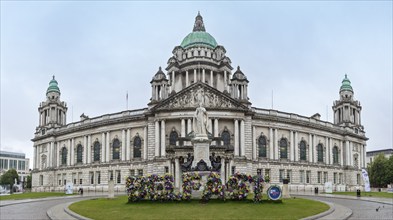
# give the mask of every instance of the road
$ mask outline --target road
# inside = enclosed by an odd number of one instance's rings
[[[323,201],[339,204],[348,208],[352,210],[353,213],[349,219],[357,220],[358,219],[385,219],[389,220],[393,219],[393,205],[388,205],[370,201],[339,198],[322,197],[306,196],[298,196],[301,197],[313,199],[314,198]]]

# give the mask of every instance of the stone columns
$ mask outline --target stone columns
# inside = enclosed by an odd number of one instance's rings
[[[218,120],[216,117],[214,120],[214,137],[219,137],[218,126]]]
[[[252,159],[255,160],[256,160],[257,156],[256,138],[256,130],[255,126],[252,126]]]
[[[53,157],[52,158],[53,148],[53,142],[51,142],[47,145],[49,145],[48,154],[47,160],[48,162],[48,166],[46,167],[52,167],[52,163]]]
[[[312,136],[313,135],[309,134],[309,143],[308,141],[309,145],[309,155],[308,159],[309,157],[309,162],[313,162],[313,147]]]
[[[215,120],[213,119],[209,119],[208,122],[208,131],[209,133],[213,133],[213,128],[211,127],[213,127],[212,123],[213,125],[212,120]]]
[[[269,128],[269,152],[270,156],[269,157],[270,159],[274,159],[274,144],[273,133],[273,129],[271,128]]]
[[[57,165],[56,163],[57,167],[60,167],[61,162],[60,161],[60,156],[61,148],[59,143],[57,143],[56,155]],[[35,148],[35,155],[36,153],[36,146]]]
[[[213,70],[211,70],[210,73],[210,86],[213,87]]]
[[[84,140],[83,147],[83,153],[84,151],[83,156],[83,164],[86,164],[87,162],[87,148],[88,150],[87,141],[87,136],[83,136],[83,142]]]
[[[159,127],[159,122],[157,119],[155,122],[155,155],[157,158],[160,154],[160,140],[159,136],[160,138]]]
[[[75,149],[74,138],[72,138],[71,141],[71,159],[70,164],[71,166],[74,165],[75,161]]]
[[[186,87],[190,86],[189,85],[189,78],[188,71],[186,71]]]
[[[67,149],[68,147],[67,155],[68,153],[67,160],[67,166],[70,166],[71,164],[71,157],[72,153],[71,150],[72,148],[71,143],[71,139],[69,139],[68,141],[68,145]]]
[[[274,149],[275,153],[275,158],[277,161],[280,157],[279,158],[279,153],[278,138],[278,129],[276,129],[278,128],[274,129],[274,145],[275,151]]]
[[[299,159],[298,151],[299,153],[298,147],[299,149],[298,144],[298,132],[295,131],[294,134],[295,139],[294,142],[295,140],[294,147],[294,161],[298,161]]]
[[[202,82],[205,83],[205,69],[202,69]]]
[[[166,151],[165,147],[166,149],[165,141],[166,137],[165,139],[165,120],[162,120],[161,123],[161,156],[164,157],[166,156]]]
[[[91,162],[91,147],[92,149],[91,142],[91,135],[88,135],[87,138],[87,143],[88,141],[87,146],[87,163],[90,164]]]
[[[240,147],[241,151],[240,152],[240,156],[245,156],[245,131],[244,120],[241,120],[240,123]]]
[[[339,152],[340,159],[339,163],[341,166],[345,165],[344,160],[343,152],[344,152],[343,146],[343,142],[341,140],[339,146],[340,147]]]
[[[293,138],[293,131],[289,131],[290,148],[289,155],[291,156],[289,157],[291,161],[294,161],[295,159],[295,147],[293,141],[294,143]]]
[[[198,82],[197,81],[197,69],[194,69],[194,83]]]
[[[101,156],[101,162],[105,162],[106,154],[105,150],[106,151],[105,133],[102,133],[101,146],[102,155]]]
[[[126,148],[125,152],[125,156],[127,161],[131,160],[130,159],[131,154],[130,147],[130,129],[127,129],[126,132],[126,137],[125,150]],[[144,141],[146,141],[145,139]]]
[[[121,160],[123,161],[125,160],[126,150],[126,138],[125,131],[126,130],[122,129],[122,137],[121,152]]]
[[[144,147],[143,152],[143,159],[146,160],[148,159],[148,129],[146,125],[144,128],[144,134],[143,149]]]
[[[347,165],[352,166],[354,165],[353,160],[353,156],[352,158],[353,152],[353,142],[349,141],[348,140],[349,146],[349,152],[348,150],[349,154],[349,164]]]
[[[175,187],[180,188],[181,188],[180,185],[180,178],[181,180],[180,173],[180,169],[179,158],[175,158]]]
[[[110,132],[107,132],[106,141],[106,162],[109,162],[110,160]]]
[[[33,168],[37,168],[37,161],[38,163],[37,158],[37,146],[34,146],[34,161]]]
[[[330,164],[330,153],[329,155],[330,150],[328,137],[325,137],[325,149],[326,147],[325,156],[325,162],[326,164]]]
[[[224,90],[227,90],[227,73],[228,72],[224,71]]]
[[[239,156],[239,134],[238,121],[236,118],[234,121],[234,143],[235,141],[234,146],[234,154],[235,156]]]
[[[185,137],[186,135],[185,136],[186,131],[185,130],[185,120],[183,117],[181,120],[181,137]]]
[[[189,117],[189,119],[187,119],[187,133],[186,134],[190,133],[192,130],[192,121]]]

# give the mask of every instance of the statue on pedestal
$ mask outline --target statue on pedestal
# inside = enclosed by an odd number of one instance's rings
[[[206,136],[207,138],[208,130],[208,117],[206,109],[203,106],[204,100],[204,96],[203,91],[201,88],[197,93],[198,106],[194,114],[193,121],[193,127],[195,135],[196,136]]]

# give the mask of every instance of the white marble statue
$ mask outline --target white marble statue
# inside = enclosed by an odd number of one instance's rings
[[[194,127],[194,131],[196,136],[207,136],[208,126],[208,117],[206,109],[203,106],[203,93],[202,89],[198,91],[197,96],[198,101],[199,105],[196,109],[193,120],[194,120],[193,127]]]

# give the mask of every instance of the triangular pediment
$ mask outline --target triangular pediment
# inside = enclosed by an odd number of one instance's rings
[[[244,111],[249,111],[248,107],[226,94],[221,92],[215,88],[211,87],[204,83],[198,82],[186,88],[164,100],[152,109],[154,111],[166,110],[181,109],[194,109],[198,107],[201,99],[202,106],[208,109],[228,109]]]

